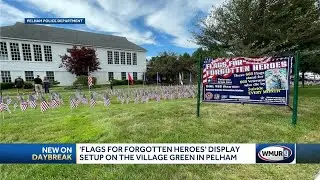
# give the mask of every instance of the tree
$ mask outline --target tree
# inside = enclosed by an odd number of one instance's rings
[[[197,43],[208,48],[223,48],[237,56],[246,56],[277,55],[285,53],[293,54],[293,52],[299,50],[302,56],[301,61],[301,69],[303,74],[307,71],[317,71],[320,63],[319,55],[312,52],[319,52],[320,48],[320,12],[316,4],[316,0],[230,0],[225,4],[212,10],[211,14],[207,18],[200,21],[199,26],[200,31],[194,34]]]
[[[276,1],[270,0],[231,0],[220,7],[213,9],[210,16],[204,20],[200,21],[199,32],[194,34],[197,43],[210,49],[213,47],[225,48],[229,51],[238,56],[252,56],[270,54],[288,51],[294,51],[299,50],[301,51],[319,49],[320,41],[320,30],[319,11],[315,5],[315,0],[280,0]]]
[[[164,52],[155,57],[152,57],[150,61],[150,67],[147,71],[147,77],[151,79],[156,79],[157,73],[168,82],[172,83],[177,80],[179,73],[189,74],[191,72],[192,74],[196,74],[195,68],[195,62],[193,58],[187,53],[185,53],[182,55],[177,55],[176,53],[168,52]]]
[[[79,48],[77,46],[73,46],[73,48],[69,49],[67,49],[67,51],[70,55],[65,54],[65,55],[60,56],[62,61],[62,62],[59,67],[59,68],[64,67],[68,71],[73,74],[77,76],[85,75],[86,76],[91,72],[98,71],[96,70],[102,69],[99,67],[100,63],[96,55],[96,50],[92,48],[87,47],[83,47]]]

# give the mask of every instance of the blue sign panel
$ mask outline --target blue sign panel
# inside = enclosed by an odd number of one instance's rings
[[[34,163],[52,163],[65,164],[76,163],[76,144],[0,144],[0,164],[4,164],[27,163],[29,164]]]
[[[211,59],[209,58],[204,61],[203,68],[203,102],[217,102],[240,103],[260,104],[281,105],[288,105],[289,101],[290,75],[291,63],[294,57],[261,57],[257,58],[238,57],[224,58]]]
[[[25,18],[25,24],[85,24],[85,18]]]

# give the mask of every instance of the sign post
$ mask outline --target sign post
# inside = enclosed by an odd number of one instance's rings
[[[201,86],[201,77],[202,79],[201,70],[201,65],[202,55],[200,55],[200,59],[198,61],[198,87],[197,102],[197,117],[201,116],[200,115],[200,98],[201,88],[200,90]]]
[[[296,125],[297,121],[298,103],[298,94],[299,78],[299,67],[300,53],[301,52],[297,51],[295,57],[294,74],[294,92],[293,107],[292,124],[295,125]]]

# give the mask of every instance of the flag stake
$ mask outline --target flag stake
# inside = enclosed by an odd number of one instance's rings
[[[296,53],[294,69],[294,91],[293,106],[292,123],[294,125],[296,125],[297,121],[298,105],[298,94],[299,78],[299,67],[300,53],[298,50]]]
[[[200,55],[200,59],[198,61],[198,87],[197,102],[197,117],[201,116],[200,115],[200,97],[201,89],[200,91],[201,85],[200,87],[201,80],[201,76],[202,78],[201,73],[201,63],[202,55]]]

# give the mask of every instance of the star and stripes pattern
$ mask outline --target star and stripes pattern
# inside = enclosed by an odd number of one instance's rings
[[[40,106],[41,112],[42,112],[46,111],[50,109],[50,104],[43,98],[45,97],[41,97],[42,101],[41,100]]]
[[[91,73],[89,73],[88,78],[88,85],[90,88],[93,84],[93,82],[92,78]]]
[[[91,92],[90,102],[90,106],[93,107],[96,105],[96,102],[94,98],[94,96]]]
[[[35,97],[33,95],[29,95],[29,106],[32,108],[36,108],[37,107],[37,103]]]

